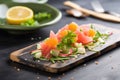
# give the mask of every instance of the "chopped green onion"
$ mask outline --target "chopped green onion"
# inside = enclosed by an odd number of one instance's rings
[[[41,21],[42,20],[51,18],[51,14],[49,13],[43,12],[39,12],[39,13],[34,15],[34,19],[38,21]]]
[[[51,14],[50,13],[42,12],[37,13],[39,14],[35,14],[33,19],[30,19],[26,21],[21,23],[20,25],[25,26],[38,26],[40,21],[44,21],[43,20],[51,18]]]
[[[71,58],[68,57],[52,57],[54,58],[50,58],[50,61],[53,63],[55,63],[55,61],[60,61],[64,62],[64,60],[67,60]]]

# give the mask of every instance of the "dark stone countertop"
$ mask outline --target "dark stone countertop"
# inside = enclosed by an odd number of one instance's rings
[[[48,80],[48,78],[51,78],[51,80],[120,80],[120,56],[120,47],[114,49],[108,52],[101,56],[91,60],[76,67],[70,70],[63,73],[55,74],[53,74],[35,69],[27,66],[12,62],[9,58],[9,55],[12,51],[17,50],[24,47],[37,42],[44,39],[49,36],[49,31],[52,30],[56,32],[57,32],[58,29],[64,26],[64,25],[73,21],[79,24],[94,23],[102,24],[103,25],[114,28],[120,29],[120,23],[115,23],[101,20],[90,16],[91,17],[81,18],[76,18],[68,16],[65,12],[66,7],[62,5],[64,0],[49,0],[48,3],[57,8],[61,11],[63,15],[61,20],[57,23],[55,24],[41,29],[37,32],[33,34],[26,35],[22,35],[16,36],[18,35],[12,35],[0,30],[0,80]],[[112,10],[120,13],[120,0],[100,0],[100,1],[105,8],[105,9],[110,10]],[[92,9],[90,2],[92,0],[71,0],[84,7],[90,9]],[[98,64],[95,63],[95,61],[98,61]],[[31,40],[31,38],[34,38],[34,40]],[[38,38],[41,37],[41,39]]]

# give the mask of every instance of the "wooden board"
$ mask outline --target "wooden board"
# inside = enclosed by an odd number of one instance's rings
[[[46,71],[53,73],[55,73],[62,72],[74,67],[75,66],[79,64],[87,61],[102,54],[104,54],[108,51],[112,49],[113,49],[119,45],[120,45],[120,30],[107,27],[105,27],[101,25],[94,24],[95,28],[96,29],[103,33],[108,32],[113,32],[113,35],[111,35],[104,45],[96,47],[95,50],[100,51],[96,53],[97,52],[87,51],[88,52],[84,55],[79,55],[78,58],[71,58],[70,60],[66,60],[64,63],[60,62],[55,63],[55,64],[50,63],[52,62],[39,60],[34,60],[33,56],[30,53],[30,51],[34,50],[35,48],[36,50],[36,44],[34,44],[30,46],[24,48],[13,52],[10,55],[10,59],[13,61],[20,63],[36,68]]]

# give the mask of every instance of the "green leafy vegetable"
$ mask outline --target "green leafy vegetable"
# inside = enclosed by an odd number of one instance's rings
[[[102,34],[102,38],[105,40],[109,38],[108,37],[111,35],[109,34]]]
[[[23,26],[32,26],[39,25],[38,21],[35,21],[34,19],[30,19],[20,24]]]
[[[51,14],[49,13],[44,12],[42,13],[38,12],[40,13],[34,15],[34,19],[38,21],[42,21],[42,20],[51,18]]]
[[[93,39],[94,41],[98,40],[98,38],[102,36],[100,32],[98,31],[96,31],[95,37]]]
[[[35,26],[39,25],[39,22],[44,20],[47,19],[51,18],[51,14],[49,13],[44,12],[40,13],[40,12],[37,14],[35,14],[33,19],[30,19],[26,21],[21,23],[20,25],[25,26]]]
[[[73,43],[75,43],[75,39],[76,35],[74,32],[70,31],[68,31],[68,34],[64,37],[63,38],[61,42],[57,45],[57,48],[65,53],[68,53],[69,52],[69,48],[71,48]]]
[[[54,58],[50,58],[50,61],[53,63],[55,63],[55,61],[60,61],[64,62],[64,60],[67,60],[71,58],[69,57],[52,57]]]

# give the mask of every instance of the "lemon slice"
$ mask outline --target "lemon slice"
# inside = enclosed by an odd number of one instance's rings
[[[27,20],[32,19],[34,14],[33,15],[33,11],[29,8],[24,6],[16,6],[9,8],[6,15],[7,22],[10,24],[19,24],[26,21]]]

